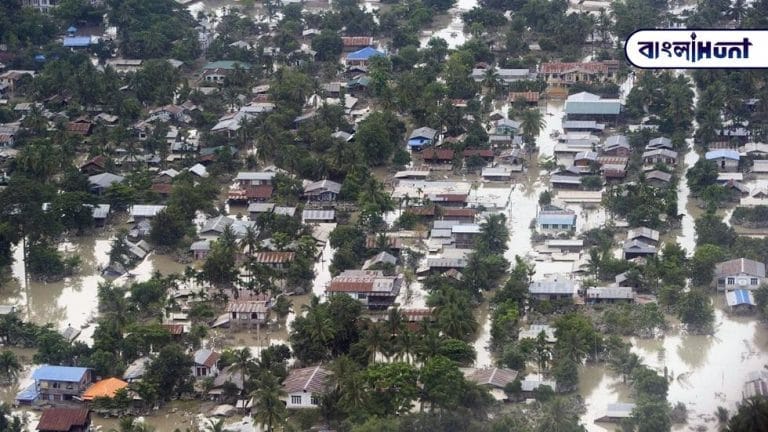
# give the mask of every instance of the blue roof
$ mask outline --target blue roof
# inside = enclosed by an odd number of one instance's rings
[[[753,304],[753,303],[750,298],[750,294],[749,291],[745,290],[735,290],[734,292],[736,303],[735,301],[735,305],[748,304]]]
[[[86,47],[91,45],[91,38],[88,36],[78,36],[74,37],[65,37],[63,43],[63,47]]]
[[[74,382],[79,382],[88,370],[88,368],[79,367],[57,366],[43,365],[34,371],[32,378],[35,380]]]
[[[740,160],[740,155],[736,150],[728,149],[718,149],[716,150],[709,151],[705,154],[705,158],[708,160],[723,158],[735,160]]]
[[[347,60],[367,60],[372,57],[379,56],[384,56],[385,54],[371,47],[367,47],[348,54],[347,56]]]
[[[574,225],[576,220],[576,215],[564,213],[565,214],[540,213],[537,218],[537,222],[540,224],[546,224],[569,225]]]
[[[71,33],[75,33],[77,30],[78,29],[74,26],[70,26],[67,30],[67,32]]]
[[[38,393],[36,387],[34,383],[32,383],[26,388],[20,391],[16,396],[16,401],[25,402],[30,402],[35,401],[38,397]]]

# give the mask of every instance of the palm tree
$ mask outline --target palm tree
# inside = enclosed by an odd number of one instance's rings
[[[139,421],[132,417],[122,417],[119,422],[119,429],[111,429],[110,432],[154,432],[155,428],[146,423],[142,421]]]
[[[339,389],[340,393],[339,403],[347,412],[355,412],[365,405],[366,392],[361,378],[360,369],[357,363],[351,359],[346,355],[342,355],[335,360],[329,367],[331,374],[331,382]]]
[[[387,349],[387,338],[383,329],[378,323],[370,323],[363,336],[362,341],[364,348],[370,362],[376,363],[376,353],[384,353]]]
[[[12,351],[6,350],[0,353],[0,375],[4,377],[5,381],[10,382],[14,381],[18,375],[18,374],[23,368],[18,359],[16,355]]]
[[[257,388],[251,395],[254,400],[255,415],[254,416],[255,421],[261,426],[266,426],[266,432],[272,432],[275,426],[283,424],[286,418],[286,407],[281,398],[285,393],[277,379],[270,372],[264,372],[260,378]]]
[[[482,82],[482,86],[488,90],[488,94],[493,98],[495,98],[502,86],[502,81],[496,69],[496,68],[489,67],[484,73]]]
[[[768,398],[762,397],[752,397],[742,402],[736,414],[728,422],[727,432],[740,432],[763,431],[768,430]]]
[[[543,115],[540,110],[534,108],[526,110],[522,113],[521,126],[523,133],[523,137],[526,144],[535,148],[535,140],[546,126],[546,122]]]
[[[404,331],[402,331],[396,336],[394,345],[398,359],[404,360],[409,363],[410,363],[416,351],[417,339],[414,333],[406,328]]]
[[[509,237],[509,231],[506,225],[506,216],[502,213],[494,214],[488,216],[485,221],[480,224],[481,230],[481,246],[485,248],[490,252],[494,254],[501,254],[507,250],[507,244]]]
[[[387,326],[390,333],[393,338],[404,328],[404,319],[401,311],[397,305],[388,310]]]
[[[246,387],[247,377],[248,371],[253,364],[253,359],[252,354],[249,348],[245,347],[234,351],[234,360],[232,365],[232,369],[237,372],[240,372],[242,379],[244,388]]]
[[[224,419],[222,418],[214,421],[213,419],[207,419],[207,424],[206,424],[203,432],[223,432],[224,430]]]

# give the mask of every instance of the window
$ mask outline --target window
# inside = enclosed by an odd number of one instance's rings
[[[314,405],[319,405],[319,398],[315,397],[317,396],[312,395],[311,398],[311,404]]]
[[[727,285],[734,285],[735,283],[735,278],[731,277],[728,277],[727,280]]]
[[[51,385],[52,388],[56,389],[61,388],[61,383],[57,382],[53,382]]]
[[[549,229],[549,224],[542,224],[542,228],[545,229]]]
[[[366,299],[367,297],[367,293],[359,293],[358,292],[357,297],[359,300]]]
[[[754,286],[758,285],[759,283],[759,279],[757,278],[751,278],[750,280],[750,284]]]
[[[718,278],[718,282],[717,280],[718,285],[725,285],[725,278]]]
[[[302,401],[302,396],[300,395],[292,395],[291,398],[291,403],[294,405],[301,405]]]
[[[70,390],[73,389],[73,384],[71,383],[67,383],[66,388],[66,389]]]

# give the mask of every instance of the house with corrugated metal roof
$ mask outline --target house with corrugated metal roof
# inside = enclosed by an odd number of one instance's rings
[[[766,281],[766,267],[764,263],[749,259],[743,258],[739,258],[715,264],[714,279],[718,291],[729,291],[739,289],[744,289],[755,290]]]
[[[536,230],[542,233],[549,233],[570,232],[576,229],[576,213],[570,210],[540,210],[536,218]]]
[[[304,197],[311,201],[335,201],[337,198],[341,190],[341,184],[330,180],[325,179],[323,180],[314,182],[310,182],[304,186]]]
[[[705,153],[705,159],[716,163],[719,171],[724,172],[737,172],[739,168],[740,155],[738,151],[729,149],[715,149],[717,150],[712,150]]]
[[[562,278],[554,278],[534,281],[529,285],[529,293],[532,298],[538,300],[570,300],[572,301],[578,289],[578,287],[573,280]]]
[[[629,240],[625,241],[623,248],[623,255],[625,260],[630,260],[636,258],[643,258],[651,256],[655,256],[657,253],[657,249],[655,246],[647,244],[642,241],[636,239],[634,240]]]
[[[566,120],[583,120],[606,121],[615,122],[619,117],[622,111],[622,105],[620,99],[604,99],[597,95],[586,92],[582,92],[567,97],[565,107]]]
[[[249,327],[266,324],[269,318],[272,305],[272,300],[270,295],[264,295],[258,298],[232,299],[227,306],[227,312],[229,315],[231,325],[235,327]]]
[[[48,408],[43,411],[37,426],[36,430],[40,432],[86,432],[90,430],[91,420],[90,410],[84,407],[78,408],[71,408],[57,407],[55,408]]]
[[[329,389],[331,384],[330,375],[332,373],[320,365],[312,367],[293,369],[288,372],[288,375],[282,384],[284,395],[282,399],[288,409],[318,408],[322,397]]]
[[[295,258],[295,252],[289,251],[263,251],[259,252],[255,252],[252,257],[256,262],[276,270],[280,270],[286,268]]]
[[[726,302],[732,312],[751,312],[757,305],[751,290],[745,289],[737,289],[735,290],[726,292]]]
[[[600,303],[632,303],[634,300],[634,293],[633,288],[629,287],[591,287],[586,289],[586,302],[591,304]]]
[[[196,378],[208,377],[217,375],[219,371],[218,368],[218,361],[220,357],[220,354],[214,351],[207,349],[198,349],[193,355],[194,364],[192,367],[192,375]]]
[[[403,279],[400,275],[394,276],[385,276],[382,270],[346,270],[331,280],[326,288],[326,292],[329,296],[345,294],[357,300],[370,309],[385,309],[392,305],[395,299],[399,293],[403,283]]]
[[[35,383],[35,387],[39,396],[39,400],[48,401],[67,401],[80,396],[88,387],[92,382],[92,378],[91,369],[79,367],[42,365],[33,372],[32,378]]]

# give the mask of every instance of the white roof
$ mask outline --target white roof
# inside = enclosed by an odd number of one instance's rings
[[[335,210],[304,210],[302,213],[302,220],[325,220],[332,221],[335,217]]]
[[[154,217],[158,213],[167,207],[163,205],[132,205],[129,212],[132,217],[140,216],[138,217]]]
[[[481,231],[480,225],[475,224],[459,224],[451,226],[451,232],[454,233],[479,234]]]
[[[633,288],[629,287],[592,287],[587,289],[587,299],[630,299],[634,298]]]
[[[264,181],[271,181],[275,177],[276,173],[272,172],[263,171],[261,172],[238,172],[237,176],[236,176],[235,180],[240,181],[251,181],[255,180]]]
[[[199,163],[196,164],[189,168],[189,171],[195,174],[200,177],[208,177],[208,173],[206,167]]]

